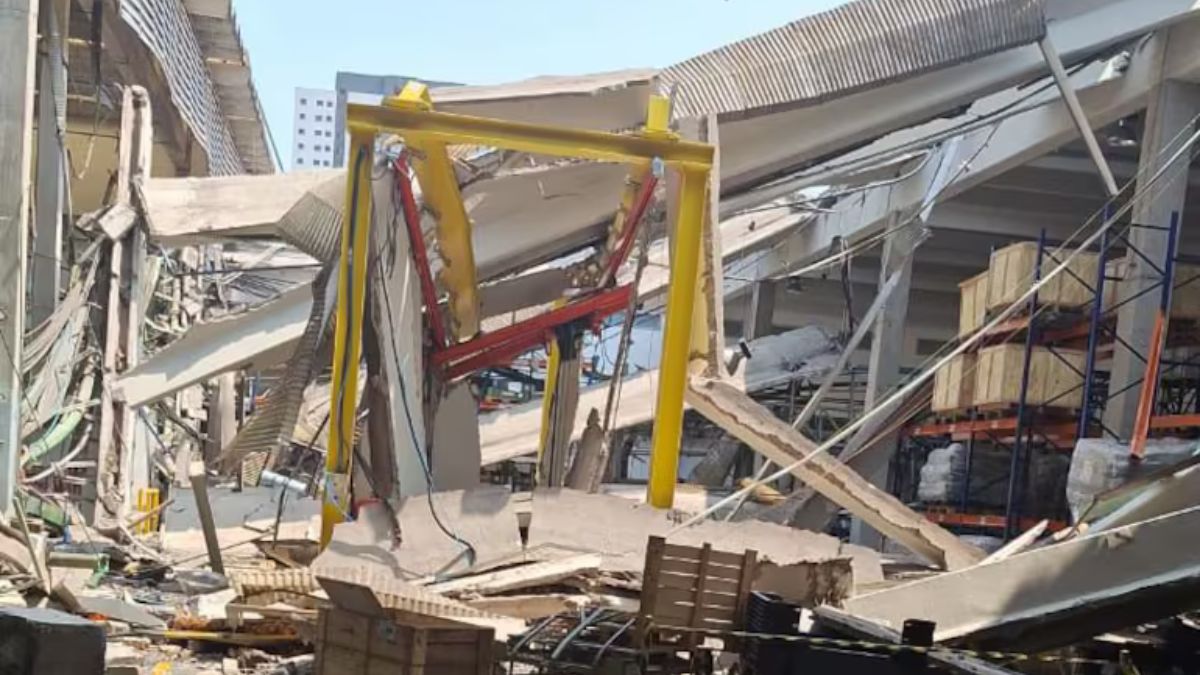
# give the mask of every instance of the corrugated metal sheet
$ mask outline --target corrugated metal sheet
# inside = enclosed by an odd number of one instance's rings
[[[157,58],[170,88],[172,101],[208,156],[210,174],[217,175],[244,173],[245,169],[225,118],[196,36],[181,0],[121,0],[120,15]]]
[[[252,76],[249,58],[245,50],[231,5],[227,3],[215,3],[185,0],[189,18],[211,75],[226,122],[245,168],[252,174],[273,173],[275,169],[265,118]]]
[[[669,67],[660,74],[659,90],[673,95],[675,118],[715,113],[728,114],[806,105],[977,58],[1038,40],[1045,34],[1044,0],[859,0],[729,45]]]
[[[288,446],[297,421],[305,390],[321,367],[331,360],[331,340],[326,339],[330,332],[330,312],[336,293],[337,280],[334,271],[336,264],[330,263],[323,268],[311,285],[313,296],[311,311],[303,333],[286,365],[286,370],[280,382],[267,396],[257,411],[238,432],[231,444],[221,450],[221,464],[227,471],[239,468],[243,460],[253,458],[249,484],[257,484],[262,469],[269,466],[280,449]]]

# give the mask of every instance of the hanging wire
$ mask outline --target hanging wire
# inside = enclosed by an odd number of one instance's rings
[[[1131,199],[1117,208],[1111,217],[1103,220],[1096,231],[1086,237],[1053,268],[1031,284],[1022,295],[974,333],[961,341],[929,367],[922,369],[917,376],[895,390],[881,402],[839,431],[807,455],[759,481],[754,481],[676,527],[672,532],[676,532],[691,526],[762,485],[775,481],[820,456],[914,391],[954,358],[979,342],[985,336],[1020,310],[1039,289],[1063,272],[1082,252],[1096,243],[1100,237],[1133,208],[1168,171],[1179,172],[1176,162],[1200,139],[1198,130],[1159,168],[1152,173],[1144,187],[1136,185],[1141,173],[1129,181],[1119,194],[1107,200],[1104,206],[1084,222],[1067,241],[1072,242],[1099,218],[1103,218],[1104,209],[1114,205],[1121,193],[1133,186],[1134,192]],[[1064,252],[1068,243],[1064,243],[1052,253],[1056,259]],[[1182,131],[1189,129],[1200,116],[1198,114]],[[1185,162],[1181,165],[1186,169],[1189,163]]]

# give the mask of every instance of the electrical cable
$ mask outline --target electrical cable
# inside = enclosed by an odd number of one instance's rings
[[[1043,286],[1055,278],[1073,262],[1083,250],[1091,246],[1137,203],[1144,193],[1154,186],[1182,155],[1200,139],[1200,131],[1196,131],[1170,159],[1150,176],[1148,184],[1143,188],[1135,188],[1134,196],[1103,221],[1096,231],[1089,235],[1056,266],[1042,276],[1006,308],[968,337],[931,367],[924,369],[914,378],[896,390],[883,401],[850,423],[807,455],[760,481],[754,481],[673,529],[674,533],[691,526],[706,518],[714,512],[764,484],[779,479],[815,458],[823,455],[835,445],[845,440],[853,433],[932,378],[933,374],[955,357],[964,352],[1013,315]],[[1085,229],[1094,219],[1093,215],[1079,230]],[[1115,200],[1110,197],[1105,206],[1109,206]],[[1128,185],[1134,184],[1135,178]]]
[[[906,153],[928,148],[949,138],[962,135],[983,127],[995,120],[1001,120],[1031,110],[1033,106],[1021,106],[1041,94],[1055,87],[1056,83],[1053,77],[1047,75],[1041,85],[1020,97],[991,110],[947,127],[889,148],[883,149],[837,163],[824,162],[759,186],[749,191],[768,189],[787,183],[858,166],[869,166]],[[1123,51],[1123,46],[1104,48],[1084,58],[1067,70],[1069,75],[1073,75],[1109,54]],[[752,213],[758,210],[766,210],[761,207],[751,207],[731,214]],[[844,194],[852,194],[860,189],[851,189]],[[862,186],[867,189],[876,185]]]
[[[434,488],[434,478],[423,445],[419,440],[408,398],[408,388],[400,366],[401,360],[395,341],[396,329],[390,295],[386,283],[380,283],[385,307],[385,315],[389,325],[391,335],[388,340],[390,351],[395,362],[402,406],[413,449],[416,454],[427,482],[426,496],[430,512],[435,523],[442,533],[464,548],[469,566],[473,565],[478,555],[473,545],[446,526],[437,510],[432,496]],[[388,232],[389,242],[389,250],[394,257],[396,247],[391,238],[395,236],[395,225],[398,218],[404,218],[407,226],[407,215],[402,208],[396,207],[393,214],[393,220]],[[382,265],[382,256],[376,259],[377,266]],[[439,311],[435,306],[427,311]],[[406,227],[406,234],[412,230]],[[414,244],[410,241],[410,251]],[[430,446],[427,451],[433,451]]]

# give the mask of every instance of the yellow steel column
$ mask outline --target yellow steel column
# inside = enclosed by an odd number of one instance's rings
[[[417,133],[404,134],[406,143],[412,154],[412,164],[421,187],[423,205],[435,215],[438,252],[444,264],[438,276],[448,292],[452,335],[459,340],[473,337],[480,329],[479,302],[470,221],[464,205],[453,163],[448,155],[446,143]],[[385,106],[401,110],[432,112],[432,103],[426,85],[410,81],[398,95],[384,99]]]
[[[356,415],[356,398],[364,316],[371,201],[371,176],[373,160],[374,134],[355,131],[352,126],[346,198],[346,216],[342,229],[332,371],[330,421],[320,543],[323,549],[331,539],[334,525],[343,521],[348,510],[351,459]]]
[[[542,485],[543,476],[541,474],[542,459],[546,452],[550,434],[551,415],[555,401],[554,393],[556,389],[559,366],[561,357],[557,340],[552,338],[548,343],[547,352],[547,372],[544,380],[541,423],[537,458],[538,462],[535,472],[535,480],[537,484]],[[559,301],[554,306],[560,306],[564,303]]]
[[[656,508],[668,508],[672,506],[678,471],[685,387],[687,382],[691,335],[697,287],[697,278],[702,237],[702,224],[708,172],[683,166],[677,221],[674,228],[673,254],[670,272],[655,416],[648,488],[648,502]]]

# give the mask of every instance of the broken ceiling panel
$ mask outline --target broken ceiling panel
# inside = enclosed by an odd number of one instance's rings
[[[330,317],[336,296],[337,281],[331,265],[323,269],[311,285],[302,286],[301,290],[310,294],[309,312],[301,334],[286,362],[286,369],[281,379],[268,394],[258,409],[239,430],[229,446],[221,449],[221,464],[231,471],[243,459],[252,455],[260,456],[264,460],[255,466],[270,468],[277,453],[289,445],[298,420],[306,389],[315,376],[333,358],[328,338]],[[257,484],[260,473],[256,471],[249,484]]]

